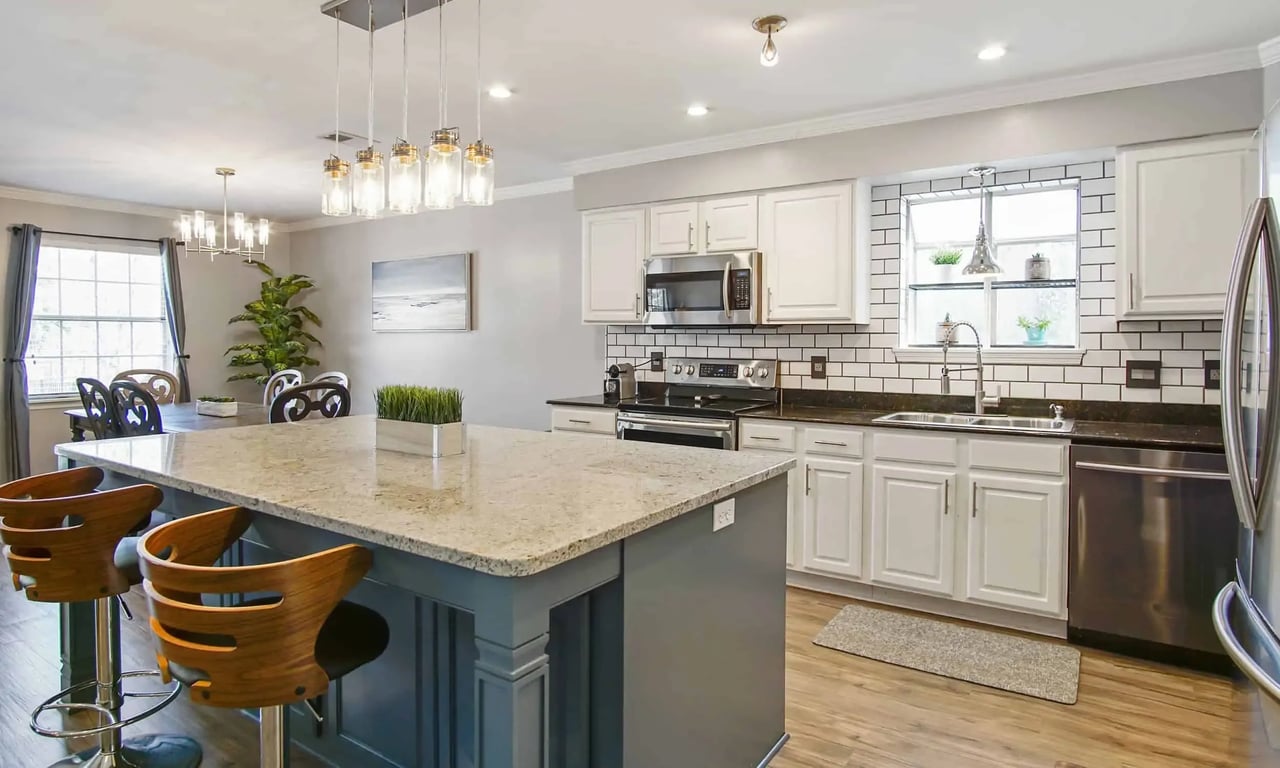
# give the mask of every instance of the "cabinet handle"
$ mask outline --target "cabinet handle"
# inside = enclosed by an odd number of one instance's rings
[[[567,420],[571,423],[588,425],[591,423],[589,420],[575,419],[571,418]]]
[[[688,247],[690,252],[693,252],[695,247],[694,244],[694,225],[691,221],[688,225]]]
[[[806,466],[806,476],[805,483],[806,481],[805,493],[807,497],[810,493],[811,487],[811,482],[812,466]]]
[[[950,489],[949,478],[944,480],[944,516],[949,515],[950,499]]]
[[[972,485],[972,517],[976,520],[977,508],[977,485],[975,480]]]
[[[641,295],[637,293],[635,298],[636,302],[636,317],[640,318],[642,314],[641,311]]]
[[[828,441],[820,440],[815,440],[814,442],[815,444],[832,446],[847,447],[847,443],[843,442]]]
[[[711,239],[710,234],[710,223],[708,220],[705,225],[705,246],[706,250],[710,250]]]
[[[768,308],[771,312],[773,309],[773,292],[772,287],[769,287],[767,291],[768,299]]]
[[[1128,309],[1132,311],[1134,308],[1134,273],[1130,272],[1128,275]]]
[[[777,437],[759,436],[752,435],[748,437],[753,440],[760,440],[777,441],[781,439]]]

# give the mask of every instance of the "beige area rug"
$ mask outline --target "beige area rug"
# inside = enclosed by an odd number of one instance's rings
[[[1080,652],[1067,645],[860,605],[848,605],[813,639],[817,645],[852,654],[930,673],[1065,704],[1076,703],[1079,682]]]

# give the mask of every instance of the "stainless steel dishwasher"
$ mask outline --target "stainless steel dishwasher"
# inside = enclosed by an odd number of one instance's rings
[[[1218,589],[1234,576],[1238,523],[1224,454],[1078,445],[1071,448],[1071,478],[1070,556],[1068,579],[1068,637],[1074,642],[1183,665],[1225,670],[1227,663],[1211,622],[1212,608]]]

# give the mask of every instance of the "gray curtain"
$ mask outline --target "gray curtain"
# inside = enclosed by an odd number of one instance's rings
[[[187,362],[189,358],[185,349],[186,326],[184,305],[177,254],[178,250],[176,241],[172,238],[164,238],[159,241],[160,252],[164,266],[165,281],[164,285],[169,328],[177,362],[179,385],[176,401],[181,403],[190,402],[190,389]]]
[[[8,320],[3,359],[3,431],[5,462],[4,469],[6,481],[30,475],[29,416],[27,400],[28,381],[25,361],[31,324],[41,233],[41,229],[33,225],[25,224],[12,228],[11,249],[7,275],[4,311]]]

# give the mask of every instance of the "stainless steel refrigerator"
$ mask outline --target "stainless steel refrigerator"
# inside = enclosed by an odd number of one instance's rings
[[[1230,764],[1244,766],[1280,766],[1280,601],[1280,381],[1275,378],[1280,372],[1280,225],[1277,221],[1277,197],[1280,193],[1280,112],[1273,107],[1256,136],[1260,160],[1260,196],[1250,210],[1239,238],[1224,316],[1221,365],[1222,413],[1227,461],[1241,527],[1235,580],[1223,586],[1214,603],[1213,625],[1226,651],[1241,672],[1233,701],[1234,729],[1230,746]]]

